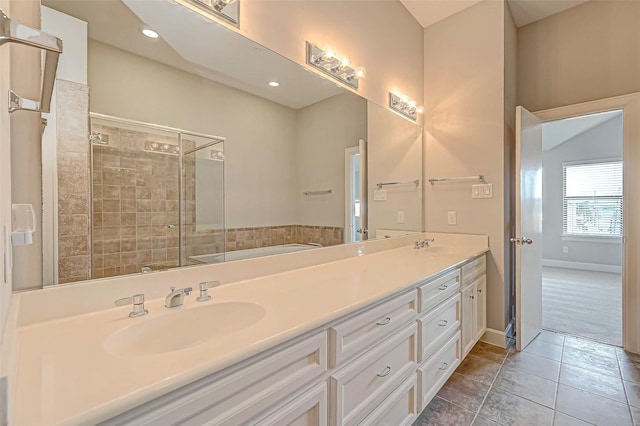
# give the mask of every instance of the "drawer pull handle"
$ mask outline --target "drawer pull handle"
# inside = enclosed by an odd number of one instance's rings
[[[376,323],[379,326],[383,326],[389,324],[391,320],[391,317],[386,317],[385,319]]]
[[[377,376],[382,378],[387,376],[391,373],[392,369],[391,366],[386,366],[386,367],[382,373],[378,373]]]
[[[446,320],[441,320],[438,324],[438,326],[442,327],[447,325],[448,323],[448,321]]]
[[[438,369],[440,370],[444,370],[448,367],[448,363],[444,362],[440,368]]]
[[[447,289],[448,287],[448,285],[443,285],[439,287],[438,286],[438,290],[442,291]]]

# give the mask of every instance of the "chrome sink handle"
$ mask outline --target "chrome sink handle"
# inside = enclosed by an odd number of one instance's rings
[[[128,316],[133,318],[143,316],[148,314],[148,310],[144,306],[144,294],[138,294],[125,298],[117,299],[114,303],[115,306],[122,306],[130,304],[133,304],[133,309]]]
[[[170,288],[171,292],[167,296],[165,300],[165,307],[170,308],[174,308],[183,306],[184,296],[189,294],[194,290],[190,287],[178,289],[177,290],[175,286]]]
[[[221,282],[219,281],[210,281],[206,282],[200,282],[199,285],[200,296],[196,299],[199,303],[200,302],[211,300],[211,296],[209,295],[208,294],[208,289],[220,286]]]

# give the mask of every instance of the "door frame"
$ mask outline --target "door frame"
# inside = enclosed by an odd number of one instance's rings
[[[640,354],[640,266],[637,261],[640,251],[640,224],[632,219],[640,216],[640,196],[635,196],[631,182],[640,182],[640,168],[632,166],[640,163],[640,92],[533,112],[544,122],[615,110],[623,110],[623,207],[622,278],[622,325],[623,349]]]
[[[345,230],[343,239],[345,243],[351,242],[351,234],[353,231],[351,228],[351,203],[353,195],[353,191],[352,190],[354,183],[352,179],[352,156],[361,153],[358,144],[356,146],[345,148],[345,221]]]

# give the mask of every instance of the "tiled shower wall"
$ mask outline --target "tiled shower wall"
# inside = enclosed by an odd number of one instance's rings
[[[91,279],[90,258],[91,260],[90,209],[90,149],[87,139],[87,133],[89,128],[88,117],[88,86],[76,83],[62,80],[56,80],[56,110],[58,114],[56,119],[58,199],[58,283],[65,283]]]
[[[178,146],[178,137],[164,136],[116,127],[94,124],[91,131],[101,133],[104,144],[93,143],[93,278],[105,277],[140,272],[143,267],[162,269],[179,265],[179,214],[178,171],[179,157],[175,155],[144,151],[145,143],[152,141]]]

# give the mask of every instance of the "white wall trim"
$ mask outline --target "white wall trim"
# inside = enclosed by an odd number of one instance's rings
[[[507,333],[511,326],[511,322],[508,327],[503,331],[487,328],[483,335],[480,339],[480,341],[497,346],[504,348],[508,347],[507,346]]]
[[[622,273],[622,267],[615,265],[600,264],[579,262],[565,261],[549,259],[542,259],[542,266],[546,266],[563,268],[584,270],[593,271],[607,272],[614,273]]]

